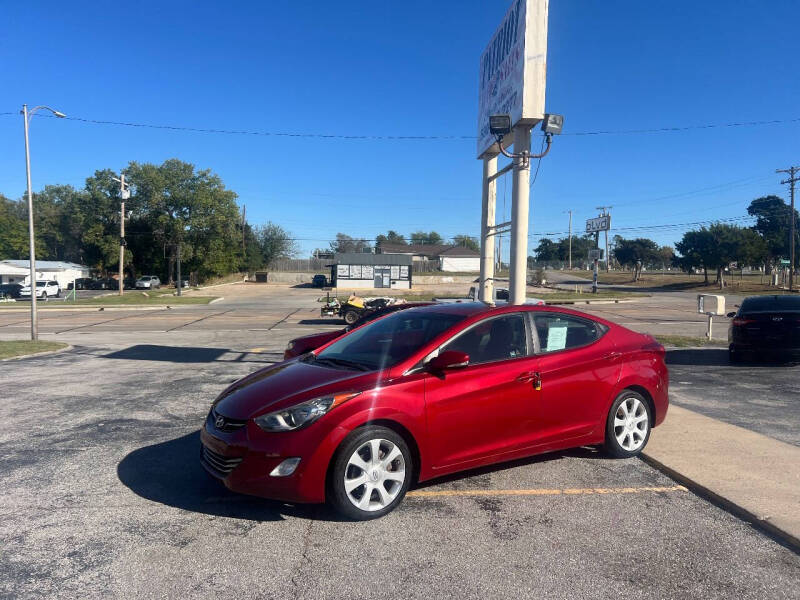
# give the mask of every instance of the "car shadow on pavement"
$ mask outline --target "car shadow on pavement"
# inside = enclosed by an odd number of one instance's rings
[[[269,354],[257,352],[243,352],[224,348],[202,347],[178,347],[154,345],[136,345],[101,356],[104,358],[130,360],[157,361],[180,363],[240,362],[249,362],[269,364],[283,360],[283,353],[273,353]],[[271,360],[270,355],[274,355],[277,360]]]
[[[608,459],[609,457],[600,447],[588,446],[574,448],[542,454],[506,462],[494,464],[470,470],[458,472],[453,474],[425,481],[412,486],[412,489],[423,489],[434,486],[466,480],[483,475],[502,472],[506,470],[567,458],[596,459]]]
[[[277,521],[289,516],[308,519],[337,521],[342,520],[324,505],[295,505],[234,493],[209,476],[200,464],[200,437],[199,431],[171,440],[140,448],[131,452],[118,464],[117,473],[119,480],[137,495],[148,500],[184,510],[205,514],[257,521]]]

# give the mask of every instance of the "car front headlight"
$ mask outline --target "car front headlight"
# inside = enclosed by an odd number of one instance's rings
[[[290,341],[287,345],[286,350],[291,351],[293,350],[295,346],[295,342],[294,341]]]
[[[324,396],[254,418],[257,425],[266,432],[278,432],[291,431],[309,425],[324,415],[335,407],[360,394],[361,392],[347,393]]]

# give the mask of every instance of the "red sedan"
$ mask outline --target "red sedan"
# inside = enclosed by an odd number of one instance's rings
[[[397,507],[412,483],[486,465],[576,446],[601,444],[612,457],[634,457],[646,446],[652,428],[664,420],[668,405],[668,379],[663,347],[652,338],[604,320],[563,308],[532,306],[491,307],[479,302],[429,306],[401,311],[361,327],[309,354],[262,369],[230,386],[216,399],[201,433],[203,467],[233,491],[293,502],[329,502],[353,520],[379,517]]]

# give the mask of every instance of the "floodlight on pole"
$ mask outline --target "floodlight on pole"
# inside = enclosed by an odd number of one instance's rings
[[[29,130],[30,120],[36,112],[43,109],[49,111],[58,118],[65,118],[66,115],[47,106],[39,105],[28,111],[27,104],[23,104],[21,112],[23,116],[24,122],[26,166],[28,206],[29,244],[29,256],[31,299],[31,341],[38,341],[38,331],[36,295],[35,245],[32,191],[30,163],[29,140]]]
[[[545,133],[546,147],[542,153],[538,154],[532,154],[528,151],[524,151],[520,153],[510,153],[505,150],[502,143],[504,137],[510,133],[512,129],[512,123],[511,116],[507,114],[499,114],[489,116],[489,123],[490,133],[495,136],[500,153],[509,158],[513,159],[517,158],[521,159],[521,164],[522,168],[527,168],[529,164],[530,159],[538,159],[542,158],[548,154],[550,150],[553,136],[562,133],[564,119],[563,115],[551,114],[545,114],[542,120],[542,129]]]

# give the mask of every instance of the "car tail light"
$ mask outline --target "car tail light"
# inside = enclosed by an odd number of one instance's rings
[[[742,326],[756,322],[755,319],[750,319],[737,317],[733,319],[732,324],[735,326]]]

